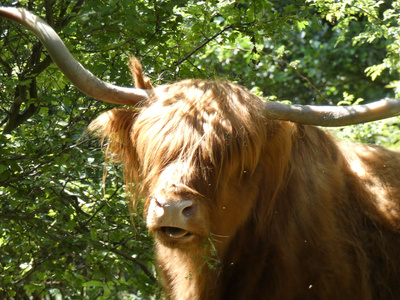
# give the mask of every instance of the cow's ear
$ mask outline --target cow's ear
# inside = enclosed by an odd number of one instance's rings
[[[136,88],[152,90],[153,88],[149,78],[145,75],[144,75],[142,70],[142,66],[140,62],[136,57],[132,56],[131,55],[129,62],[129,66],[132,76],[134,84]]]
[[[138,112],[136,110],[124,109],[113,109],[102,114],[93,121],[91,123],[88,127],[88,132],[99,135],[103,143],[107,142],[107,152],[110,151],[117,155],[117,160],[124,160],[125,155],[133,150],[133,144],[131,138],[131,130]]]

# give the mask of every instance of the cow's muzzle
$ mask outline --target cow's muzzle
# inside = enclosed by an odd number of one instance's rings
[[[190,222],[196,214],[197,209],[196,206],[192,200],[183,200],[175,201],[167,200],[160,196],[155,197],[151,197],[147,213],[147,225],[150,230],[151,231],[163,236],[162,238],[180,240],[191,238],[192,234],[190,230]]]

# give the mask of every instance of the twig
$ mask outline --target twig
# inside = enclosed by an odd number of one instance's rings
[[[181,59],[173,64],[175,65],[173,66],[178,66],[193,55],[202,48],[210,42],[219,36],[226,31],[227,31],[233,28],[235,26],[231,25],[228,25],[215,34],[210,38],[207,39],[202,43]]]
[[[151,280],[156,284],[159,284],[158,280],[155,277],[152,273],[147,267],[146,265],[139,260],[124,252],[114,248],[110,248],[100,242],[96,243],[96,245],[98,245],[105,249],[106,249],[120,256],[121,256],[127,260],[132,262],[139,266],[142,270],[149,278]]]

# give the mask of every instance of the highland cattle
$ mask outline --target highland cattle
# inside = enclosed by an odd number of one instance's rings
[[[131,89],[113,86],[96,78],[82,67],[69,53],[55,32],[41,20],[26,11],[12,8],[0,8],[0,15],[20,23],[39,37],[60,69],[77,87],[90,96],[107,102],[141,106],[108,111],[95,119],[88,129],[108,140],[108,153],[123,163],[126,186],[134,201],[145,197],[145,216],[148,229],[154,236],[158,269],[167,297],[176,300],[231,299],[338,299],[383,300],[400,299],[400,152],[372,145],[338,142],[328,133],[312,125],[335,126],[364,122],[400,114],[399,99],[391,99],[363,106],[341,107],[291,106],[263,101],[240,86],[227,82],[190,80],[154,87],[143,73],[140,63],[132,57],[130,67],[137,86]]]

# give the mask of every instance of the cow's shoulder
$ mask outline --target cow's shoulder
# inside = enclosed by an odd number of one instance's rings
[[[360,197],[360,200],[368,213],[375,221],[383,222],[394,229],[400,231],[400,177],[399,173],[400,167],[400,151],[373,145],[354,143],[348,143],[342,142],[340,147],[347,160],[351,171],[358,177],[365,192],[368,197]]]

